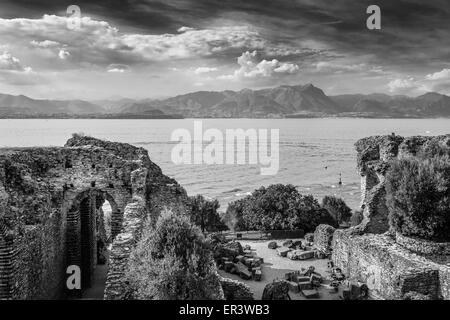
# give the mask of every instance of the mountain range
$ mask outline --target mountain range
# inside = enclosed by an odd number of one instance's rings
[[[328,96],[320,89],[311,84],[290,86],[284,85],[279,87],[256,90],[245,89],[238,91],[225,90],[220,92],[206,91],[199,91],[159,100],[146,99],[140,100],[127,99],[88,101],[80,100],[37,100],[21,95],[17,96],[0,94],[0,117],[36,117],[64,115],[68,117],[108,117],[119,118],[123,117],[144,118],[200,117],[231,118],[280,118],[345,116],[346,117],[412,117],[416,118],[439,117],[450,117],[450,97],[436,92],[430,92],[417,97],[411,97],[399,95],[376,94],[351,94]]]

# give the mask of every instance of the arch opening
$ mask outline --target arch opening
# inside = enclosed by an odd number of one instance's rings
[[[81,273],[81,288],[75,296],[86,298],[102,299],[108,268],[108,249],[114,237],[115,226],[114,224],[118,219],[122,219],[116,203],[113,197],[106,192],[93,188],[79,194],[75,199],[67,215],[67,243],[68,265],[76,265],[80,267]]]

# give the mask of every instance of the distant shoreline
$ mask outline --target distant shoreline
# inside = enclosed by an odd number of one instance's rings
[[[450,119],[450,117],[428,117],[406,116],[367,116],[359,115],[355,116],[345,115],[325,115],[321,116],[303,115],[293,115],[281,117],[185,117],[177,115],[152,116],[142,115],[107,114],[103,115],[29,115],[0,115],[0,119],[8,120],[43,119],[53,119],[57,120],[72,119],[70,120],[76,119],[85,120],[90,119],[113,120],[169,120],[192,119],[232,119],[236,120],[243,119],[311,119]]]

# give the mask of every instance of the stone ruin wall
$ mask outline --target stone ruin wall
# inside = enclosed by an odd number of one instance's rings
[[[369,288],[369,294],[372,298],[383,299],[400,299],[408,292],[418,292],[435,299],[441,298],[450,300],[450,270],[449,257],[450,243],[439,244],[415,240],[396,234],[389,229],[388,218],[388,210],[386,206],[385,175],[389,161],[398,157],[413,156],[422,148],[432,141],[450,145],[450,135],[433,137],[414,137],[406,138],[391,135],[371,137],[359,140],[356,144],[358,155],[358,170],[361,176],[363,220],[360,225],[344,230],[337,230],[333,236],[333,253],[332,258],[336,266],[341,268],[351,281],[358,281],[366,283]]]
[[[96,220],[102,216],[101,205],[105,199],[110,202],[112,209],[111,233],[116,239],[113,244],[107,288],[114,285],[114,272],[117,268],[114,253],[133,228],[132,239],[139,234],[143,221],[148,217],[155,221],[161,209],[165,206],[183,210],[186,199],[186,192],[174,180],[163,175],[159,167],[150,161],[146,150],[126,144],[107,142],[88,137],[74,137],[68,141],[64,148],[43,148],[0,149],[0,299],[52,299],[65,296],[66,266],[80,263],[80,247],[86,247],[89,252],[91,268],[96,266]],[[88,228],[84,228],[87,236],[80,236],[80,221],[84,217],[89,221]],[[86,209],[82,209],[81,202]]]
[[[327,255],[331,253],[331,248],[333,235],[335,231],[335,228],[329,225],[325,224],[320,224],[320,225],[316,227],[313,237],[314,248],[318,250]]]

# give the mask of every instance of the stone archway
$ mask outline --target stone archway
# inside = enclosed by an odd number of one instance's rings
[[[114,239],[121,231],[123,219],[123,213],[119,208],[116,202],[112,196],[107,192],[103,192],[103,194],[104,200],[108,201],[111,207],[111,218],[110,233],[111,231],[110,239],[107,240],[110,244]]]
[[[113,237],[114,227],[114,221],[122,220],[117,204],[113,197],[108,193],[95,188],[91,188],[81,192],[76,196],[71,205],[67,214],[67,229],[66,233],[67,255],[67,266],[76,265],[80,267],[81,273],[81,292],[86,289],[90,288],[93,282],[93,276],[97,263],[104,264],[107,259],[103,259],[107,245],[112,239],[106,239],[104,228],[102,206],[106,200],[110,203],[112,210],[111,232]]]

